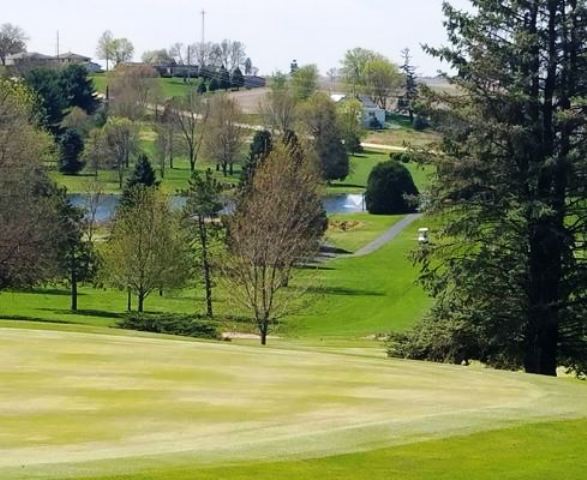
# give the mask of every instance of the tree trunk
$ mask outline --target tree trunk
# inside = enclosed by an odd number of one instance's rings
[[[140,313],[144,313],[144,305],[145,295],[143,292],[139,292],[137,297],[138,299],[138,312]]]
[[[231,163],[229,165],[229,172],[230,176],[232,176],[234,172],[234,165],[235,164]]]
[[[226,177],[228,176],[227,165],[228,164],[224,163],[222,165],[223,176]]]
[[[124,178],[123,171],[124,165],[121,160],[121,162],[119,164],[119,187],[121,191],[123,188],[123,176]]]
[[[560,243],[561,236],[556,234],[556,226],[550,222],[543,222],[533,228],[530,241],[529,276],[529,313],[524,366],[527,373],[556,376],[559,332],[559,303],[561,299],[561,261],[562,249]]]
[[[71,311],[76,312],[78,311],[78,283],[76,270],[74,265],[71,271]]]
[[[130,287],[128,287],[127,292],[127,312],[132,312],[132,292]]]
[[[211,270],[208,253],[207,233],[206,228],[205,219],[199,216],[198,221],[200,240],[202,247],[202,262],[203,274],[205,286],[206,304],[207,316],[211,318],[213,317],[212,288],[211,275]]]
[[[267,345],[268,327],[268,323],[265,319],[259,326],[261,342],[262,347]]]

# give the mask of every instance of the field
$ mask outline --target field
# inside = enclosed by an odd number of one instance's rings
[[[421,444],[428,457],[419,468],[419,442],[543,421],[582,418],[587,410],[587,390],[578,382],[475,369],[386,360],[347,354],[244,346],[174,340],[146,335],[122,335],[38,329],[0,328],[0,479],[156,479],[229,478],[373,478],[372,473],[409,472],[413,466],[420,476],[400,478],[439,478],[425,475],[440,461],[449,466],[449,453],[464,444],[473,464],[489,461],[480,455],[479,446],[489,434],[487,446],[498,454],[492,461],[509,454],[499,438],[515,442],[529,441],[539,445],[546,439],[527,439],[520,429],[481,435],[475,449],[466,439],[452,439],[453,445],[435,442]],[[551,458],[566,465],[574,457],[580,463],[585,450],[579,431],[585,422],[523,428],[558,431],[568,442],[560,458]],[[538,474],[548,467],[543,460],[533,467]]]

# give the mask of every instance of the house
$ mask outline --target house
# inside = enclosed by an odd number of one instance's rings
[[[8,56],[6,62],[6,66],[15,70],[21,74],[32,69],[45,67],[54,68],[64,67],[70,65],[81,65],[86,67],[90,73],[97,71],[101,71],[101,67],[91,61],[91,58],[71,52],[64,53],[57,56],[46,55],[36,52],[24,52]]]
[[[365,95],[359,95],[355,98],[362,104],[363,110],[363,124],[365,128],[372,129],[383,128],[386,120],[386,111],[380,107],[367,96]],[[336,103],[344,101],[352,97],[342,94],[332,94],[331,99]]]

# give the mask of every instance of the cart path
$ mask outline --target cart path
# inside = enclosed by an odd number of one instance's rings
[[[392,241],[405,230],[416,221],[422,218],[423,214],[410,214],[400,221],[396,223],[382,235],[367,245],[355,252],[352,256],[355,257],[362,257],[375,252],[383,247]]]

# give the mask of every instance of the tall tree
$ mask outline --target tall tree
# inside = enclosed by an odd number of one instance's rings
[[[399,98],[398,105],[399,112],[407,112],[412,124],[414,121],[414,110],[415,102],[417,101],[419,93],[417,81],[416,69],[411,62],[410,50],[407,48],[403,50],[402,49],[403,63],[401,67],[404,77],[404,94]]]
[[[86,230],[89,224],[85,218],[85,211],[72,205],[67,197],[65,191],[60,191],[59,196],[59,240],[57,245],[59,256],[59,275],[65,278],[70,287],[71,301],[70,309],[74,312],[78,311],[78,283],[92,280],[97,270],[98,258],[91,241],[86,238]]]
[[[119,183],[119,189],[123,188],[124,175],[125,169],[129,167],[131,157],[138,149],[139,142],[137,126],[128,119],[122,118],[111,117],[103,129],[104,141],[101,145],[105,148],[102,152],[103,163],[108,166],[113,167],[118,171]]]
[[[73,129],[67,129],[59,139],[59,171],[68,175],[74,175],[80,172],[84,166],[82,156],[84,149],[84,142],[83,138],[79,132]]]
[[[306,290],[301,284],[288,289],[289,280],[295,275],[296,265],[307,263],[316,253],[323,230],[314,228],[318,222],[322,222],[323,213],[320,195],[320,180],[313,157],[305,154],[299,155],[286,145],[279,145],[257,169],[250,187],[240,200],[235,213],[229,221],[229,254],[225,264],[225,274],[231,293],[230,300],[246,312],[258,329],[262,345],[266,344],[269,331],[276,326],[282,318],[300,307],[299,302]],[[303,284],[308,287],[307,279]]]
[[[187,242],[180,227],[178,216],[170,209],[168,199],[155,189],[141,186],[137,186],[132,190],[130,203],[119,208],[115,218],[109,240],[104,249],[104,265],[103,272],[109,283],[122,289],[129,289],[137,295],[138,311],[143,313],[145,300],[153,291],[165,288],[179,288],[184,286],[189,275],[189,253],[186,247]]]
[[[70,65],[61,72],[60,82],[69,108],[80,108],[90,115],[94,114],[100,106],[100,102],[97,97],[93,81],[89,78],[88,71],[83,65]]]
[[[113,115],[124,117],[134,121],[141,120],[146,116],[149,109],[153,108],[157,109],[162,97],[161,86],[158,73],[152,66],[120,66],[111,74],[109,87],[111,96],[110,110]]]
[[[361,93],[365,83],[364,75],[367,63],[371,60],[376,57],[376,54],[370,50],[362,48],[356,48],[347,51],[342,61],[342,74],[348,90],[351,95],[355,96]]]
[[[294,98],[300,101],[306,100],[312,96],[318,89],[319,75],[318,69],[316,65],[307,65],[297,69],[291,76],[291,87]]]
[[[449,47],[429,50],[435,56],[448,60],[458,75],[452,80],[462,95],[432,94],[430,106],[442,106],[436,113],[447,119],[441,155],[436,155],[438,177],[430,196],[432,212],[440,213],[445,222],[436,245],[422,252],[423,282],[438,299],[432,315],[437,324],[446,325],[456,322],[478,340],[473,356],[490,363],[511,368],[523,366],[528,373],[555,375],[560,364],[586,372],[587,273],[585,233],[587,229],[587,144],[584,137],[587,126],[587,59],[584,54],[587,47],[587,4],[584,0],[477,1],[473,12],[460,11],[447,4],[443,5],[450,41]],[[462,337],[455,335],[450,340],[458,348]]]
[[[250,148],[249,155],[243,167],[241,174],[241,186],[247,188],[251,183],[257,167],[269,156],[273,148],[273,144],[271,132],[264,130],[256,132],[251,143]]]
[[[376,104],[382,109],[387,110],[388,103],[390,99],[397,97],[398,90],[400,89],[403,79],[398,67],[384,57],[378,55],[366,63],[364,73],[365,91]]]
[[[204,139],[203,145],[207,158],[215,162],[219,171],[221,168],[225,176],[234,174],[234,164],[238,162],[244,144],[245,132],[240,123],[241,111],[237,102],[228,96],[223,94],[214,96],[210,101],[210,115],[208,132]]]
[[[301,126],[312,139],[314,149],[319,158],[322,175],[324,180],[342,180],[348,176],[350,167],[348,155],[343,143],[342,133],[339,127],[335,103],[325,93],[319,92],[314,95],[300,107]]]
[[[52,160],[52,140],[48,135],[38,130],[31,122],[34,110],[35,96],[24,85],[0,78],[0,162],[0,290],[11,287],[29,287],[51,278],[57,262],[55,244],[58,234],[57,223],[57,213],[52,195],[53,189],[42,162]]]
[[[345,99],[337,104],[337,121],[346,150],[352,155],[362,150],[361,144],[361,140],[365,133],[363,118],[364,112],[362,103],[356,99],[353,98],[349,99]]]
[[[277,131],[282,133],[293,130],[296,117],[296,110],[297,102],[293,95],[286,76],[278,72],[270,79],[269,90],[261,105],[261,111],[263,115],[265,126],[274,132]]]
[[[114,58],[115,41],[113,35],[111,31],[107,30],[99,37],[96,53],[97,58],[106,62],[106,71],[109,72],[110,63]]]
[[[245,86],[245,80],[240,68],[237,67],[233,72],[231,77],[231,81],[232,87],[238,90],[243,87]]]
[[[0,28],[0,60],[2,65],[6,65],[7,56],[27,51],[26,50],[26,43],[28,40],[26,33],[19,27],[6,22]]]
[[[250,57],[247,57],[244,64],[244,72],[246,76],[252,75],[253,71],[253,65],[252,61]]]
[[[117,65],[131,61],[133,57],[134,53],[134,45],[126,38],[117,38],[113,40],[112,47],[113,60],[116,66]]]
[[[41,126],[50,131],[53,135],[58,136],[61,132],[61,123],[64,117],[64,111],[68,106],[68,100],[65,94],[61,81],[61,76],[58,71],[44,68],[38,68],[30,71],[25,75],[24,80],[25,84],[37,95],[37,101],[35,104],[36,113]]]
[[[209,317],[213,317],[213,298],[215,255],[219,247],[222,228],[218,221],[218,217],[224,206],[221,198],[222,188],[221,184],[214,179],[212,171],[208,169],[203,175],[196,171],[192,173],[187,192],[187,200],[184,215],[188,228],[192,231],[194,222],[196,232],[194,244],[198,254],[198,262],[201,267],[202,277],[205,288],[206,304],[206,312]]]
[[[173,114],[173,118],[188,157],[191,171],[195,170],[197,161],[208,130],[210,115],[210,104],[208,100],[202,96],[191,90],[186,96],[177,98],[172,101]]]

